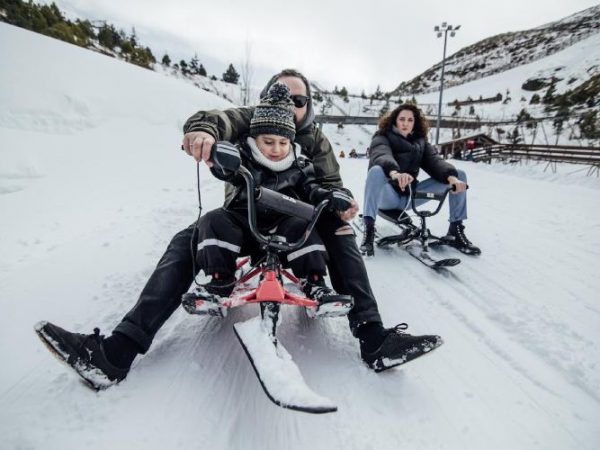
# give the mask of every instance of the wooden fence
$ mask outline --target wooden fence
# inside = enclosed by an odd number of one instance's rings
[[[564,145],[532,145],[518,144],[514,145],[508,144],[498,144],[489,146],[481,147],[472,150],[471,156],[473,161],[491,163],[492,159],[508,163],[521,163],[524,161],[544,161],[548,163],[545,170],[549,168],[556,173],[556,163],[561,162],[576,164],[590,165],[586,175],[593,175],[600,176],[600,147],[587,147]]]

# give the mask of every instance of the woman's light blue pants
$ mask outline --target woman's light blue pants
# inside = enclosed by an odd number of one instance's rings
[[[378,209],[404,209],[409,201],[408,195],[402,197],[395,191],[381,166],[373,166],[368,172],[365,188],[363,215],[376,219]],[[449,193],[449,222],[463,221],[467,219],[467,199],[466,192],[462,192],[457,194]],[[431,177],[423,181],[417,183],[417,191],[437,193],[443,193],[448,185],[435,180]],[[466,183],[467,181],[466,173],[458,168],[457,170],[459,179]],[[425,199],[420,199],[415,202],[418,207],[429,200]],[[407,208],[410,209],[410,203]]]

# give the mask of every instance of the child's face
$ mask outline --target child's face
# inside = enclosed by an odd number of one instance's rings
[[[261,134],[256,137],[256,143],[258,148],[265,157],[272,161],[279,161],[285,158],[289,153],[291,149],[291,144],[289,138],[271,134]]]

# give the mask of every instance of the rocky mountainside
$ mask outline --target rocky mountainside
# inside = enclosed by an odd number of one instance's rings
[[[488,38],[462,49],[446,59],[445,79],[444,83],[445,87],[456,86],[528,63],[555,53],[588,37],[593,34],[600,32],[600,4],[557,21],[529,30],[505,33]],[[439,89],[441,62],[411,80],[400,84],[393,94],[406,96],[431,92]]]

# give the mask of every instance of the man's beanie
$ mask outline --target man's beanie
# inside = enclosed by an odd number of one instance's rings
[[[281,83],[275,83],[268,91],[266,97],[262,98],[260,104],[255,107],[255,111],[250,123],[250,136],[255,137],[261,134],[272,134],[288,138],[292,141],[294,141],[296,130],[294,120],[295,111],[293,102],[290,97],[290,91],[288,87]]]

